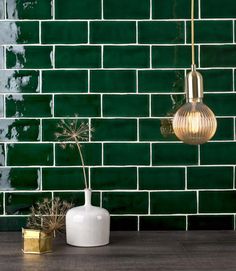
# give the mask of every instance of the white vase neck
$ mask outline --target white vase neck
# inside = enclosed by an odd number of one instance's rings
[[[84,205],[87,206],[91,206],[91,196],[92,192],[91,189],[84,189],[85,203]]]

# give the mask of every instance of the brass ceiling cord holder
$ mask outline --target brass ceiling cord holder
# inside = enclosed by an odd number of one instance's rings
[[[195,57],[195,48],[194,25],[194,0],[191,0],[191,41],[192,61],[191,70],[186,76],[185,82],[186,102],[175,114],[173,121],[173,129],[176,136],[182,141],[187,144],[196,145],[205,143],[211,139],[214,135],[216,131],[217,125],[216,119],[214,113],[202,102],[203,98],[203,79],[201,74],[196,70]]]

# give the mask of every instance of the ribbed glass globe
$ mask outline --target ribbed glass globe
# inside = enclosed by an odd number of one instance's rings
[[[214,114],[206,105],[201,102],[188,102],[182,106],[176,113],[173,120],[173,128],[176,136],[182,141],[187,144],[197,145],[198,144],[202,144],[210,140],[214,135],[216,131],[217,126],[217,122]]]

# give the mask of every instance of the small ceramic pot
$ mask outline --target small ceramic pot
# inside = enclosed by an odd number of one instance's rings
[[[110,229],[110,216],[107,210],[97,207],[91,205],[91,190],[85,188],[85,204],[82,206],[73,208],[68,211],[66,217],[66,232],[67,244],[75,246],[87,247],[91,247],[107,245],[109,243]]]

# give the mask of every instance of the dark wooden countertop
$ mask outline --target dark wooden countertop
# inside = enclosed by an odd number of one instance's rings
[[[104,271],[141,270],[148,271],[175,270],[186,271],[208,270],[217,271],[236,270],[236,232],[230,231],[202,231],[194,232],[111,232],[111,244],[103,247],[91,248],[79,248],[66,245],[63,239],[57,240],[54,245],[54,252],[49,254],[39,255],[24,255],[21,251],[21,234],[9,232],[7,233],[0,233],[0,271],[43,271],[47,270],[54,271],[63,270],[70,271],[94,271],[99,270]]]

